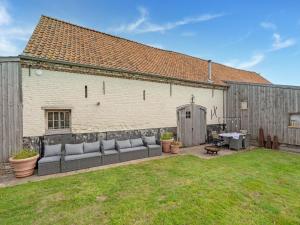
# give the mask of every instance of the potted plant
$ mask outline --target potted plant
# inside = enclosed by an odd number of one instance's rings
[[[174,154],[178,154],[179,153],[179,149],[182,145],[181,142],[177,141],[172,141],[171,144],[171,153]]]
[[[163,152],[168,153],[170,153],[171,149],[171,143],[173,140],[173,133],[171,132],[166,132],[162,134],[160,139],[162,144],[162,148]]]
[[[28,149],[22,149],[21,151],[14,156],[9,159],[9,161],[16,177],[19,178],[30,176],[33,174],[36,163],[38,158],[39,158],[39,154],[34,150]]]

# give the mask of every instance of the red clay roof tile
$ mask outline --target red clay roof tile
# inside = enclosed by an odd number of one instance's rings
[[[190,81],[208,82],[208,62],[198,58],[175,52],[163,50],[118,37],[93,30],[48,17],[42,16],[27,45],[23,53],[25,55],[51,60],[59,60],[68,62],[102,67],[110,69],[119,69],[133,72],[159,75],[166,77],[182,79]],[[223,81],[232,81],[258,83],[271,83],[257,73],[233,68],[216,63],[212,63],[212,79],[215,84],[225,85]]]

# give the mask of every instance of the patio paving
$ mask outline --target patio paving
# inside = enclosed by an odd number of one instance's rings
[[[238,152],[247,151],[252,149],[256,147],[250,147],[250,148],[246,150],[242,150],[236,151],[225,148],[223,148],[219,151],[217,155],[215,155],[207,154],[205,147],[209,145],[198,145],[200,146],[195,146],[186,148],[182,148],[180,154],[188,154],[196,156],[203,159],[210,159],[227,155],[235,154]]]
[[[164,153],[160,156],[154,157],[135,160],[114,164],[96,167],[85,169],[74,171],[63,173],[54,174],[43,176],[37,176],[37,171],[34,172],[36,173],[32,176],[24,178],[15,178],[13,174],[8,174],[0,176],[0,188],[2,187],[13,186],[29,182],[44,180],[52,178],[61,177],[92,171],[96,171],[98,170],[111,168],[125,165],[136,164],[142,162],[160,159],[169,157],[173,157],[177,155],[193,155],[203,159],[209,159],[237,153],[237,151],[233,151],[228,149],[221,149],[218,153],[218,155],[213,155],[207,154],[204,148],[208,145],[201,145],[197,146],[182,148],[179,154],[168,154]]]

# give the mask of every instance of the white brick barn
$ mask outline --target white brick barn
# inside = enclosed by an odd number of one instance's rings
[[[22,82],[23,122],[23,129],[24,145],[40,145],[44,142],[59,141],[65,138],[74,140],[108,138],[112,136],[133,135],[144,133],[153,133],[157,134],[165,130],[176,131],[177,124],[176,113],[176,108],[190,102],[193,95],[195,103],[207,108],[207,123],[208,129],[219,129],[225,122],[227,81],[253,83],[269,84],[269,82],[257,73],[241,70],[183,54],[159,49],[135,42],[48,17],[42,16],[20,58]]]

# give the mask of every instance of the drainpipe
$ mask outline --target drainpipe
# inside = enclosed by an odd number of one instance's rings
[[[208,60],[208,83],[213,83],[212,78],[212,61],[210,60]]]

